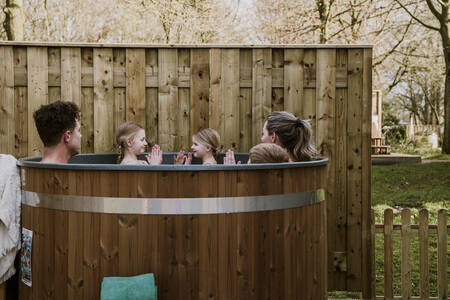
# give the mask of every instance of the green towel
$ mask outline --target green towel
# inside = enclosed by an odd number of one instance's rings
[[[157,289],[154,278],[153,274],[143,274],[138,276],[126,277],[104,277],[103,279],[101,291],[101,300],[157,300]]]

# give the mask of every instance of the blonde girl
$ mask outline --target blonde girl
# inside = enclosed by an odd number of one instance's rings
[[[158,145],[153,146],[151,154],[146,155],[146,161],[138,160],[138,155],[144,153],[147,145],[145,131],[140,125],[133,122],[125,122],[118,127],[116,131],[116,145],[117,143],[119,157],[118,158],[118,163],[123,164],[148,164],[157,165],[162,163],[162,151]]]
[[[295,162],[300,161],[311,161],[316,154],[316,150],[312,141],[312,130],[310,124],[305,120],[299,119],[289,112],[283,111],[278,112],[272,112],[268,117],[263,127],[261,141],[264,143],[273,143],[285,148],[289,156],[289,161]]]
[[[192,140],[193,144],[191,148],[192,148],[194,157],[202,159],[202,165],[216,165],[220,151],[220,137],[216,130],[209,128],[207,128],[200,131],[193,135]],[[183,163],[183,160],[186,159],[185,164],[190,164],[192,156],[185,157],[183,152],[180,152],[175,159],[175,164]]]

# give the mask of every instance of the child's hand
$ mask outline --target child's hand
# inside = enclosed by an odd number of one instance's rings
[[[191,165],[192,157],[192,153],[188,152],[188,154],[186,158],[185,165]]]
[[[232,165],[236,164],[235,160],[234,153],[233,151],[229,149],[226,153],[225,157],[224,158],[224,164],[228,165]]]
[[[183,164],[183,163],[186,158],[185,154],[184,156],[184,151],[180,151],[175,157],[174,155],[174,164]]]
[[[155,145],[152,147],[152,151],[151,154],[147,155],[146,158],[149,164],[152,165],[158,165],[162,163],[162,155],[163,153],[159,145]]]

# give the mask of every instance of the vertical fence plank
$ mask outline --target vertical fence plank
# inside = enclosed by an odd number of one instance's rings
[[[421,209],[419,212],[419,277],[420,275],[419,283],[420,295],[421,299],[429,299],[430,295],[429,286],[429,266],[428,259],[429,261],[428,242],[428,211],[425,209]]]
[[[372,49],[363,49],[363,86],[362,109],[362,150],[361,154],[362,180],[362,192],[361,196],[362,200],[361,214],[362,224],[361,223],[362,231],[362,254],[361,258],[362,272],[362,288],[363,298],[368,298],[372,293],[371,289],[372,275],[372,265],[364,263],[365,261],[369,261],[374,254],[371,253],[370,228],[371,200],[371,188],[370,184],[371,172],[371,119],[372,97]]]
[[[370,285],[371,285],[370,295],[368,295],[369,300],[370,299],[376,299],[376,267],[375,246],[375,240],[376,236],[375,223],[376,222],[375,217],[375,213],[374,209],[371,209],[370,220],[370,239],[371,253],[373,254],[370,259],[371,269],[372,274],[371,275],[371,281]]]
[[[165,151],[175,151],[177,131],[177,116],[176,112],[178,108],[178,58],[177,49],[159,49],[158,57],[159,79],[158,77],[159,97],[159,110],[158,125],[159,135],[158,140],[162,149]]]
[[[114,138],[114,129],[111,125],[111,120],[113,120],[114,114],[113,110],[114,108],[113,72],[113,50],[110,48],[94,48],[94,64],[93,62],[94,70],[94,152],[98,153],[105,152],[109,152],[113,150]]]
[[[221,99],[221,86],[222,62],[221,64],[222,56],[222,49],[213,48],[215,49],[210,49],[210,91],[209,114],[209,127],[217,130],[221,137],[223,136],[223,99]]]
[[[194,134],[200,130],[209,127],[209,86],[210,82],[209,49],[192,49],[190,58],[191,62],[190,75],[191,73],[190,96],[190,135]]]
[[[127,97],[126,97],[128,89],[123,87],[119,87],[115,86],[114,89],[114,97],[113,120],[112,119],[114,133],[120,125],[128,120],[127,117]],[[126,50],[121,48],[113,49],[113,60],[114,80],[119,77],[126,76],[127,71],[125,67],[127,63]],[[129,121],[134,121],[134,115],[131,115]],[[134,105],[133,99],[129,105]],[[115,148],[117,146],[114,139]],[[130,109],[134,112],[132,108]]]
[[[61,98],[65,101],[71,101],[75,103],[79,106],[81,106],[81,48],[61,47]]]
[[[252,83],[252,144],[255,145],[260,143],[260,135],[266,119],[271,111],[272,80],[272,54],[271,49],[253,49],[253,60]]]
[[[94,153],[94,89],[91,87],[82,87],[81,92],[81,123],[82,143],[81,148],[83,153]],[[81,48],[81,63],[82,69],[93,69],[93,48]]]
[[[23,157],[27,157],[28,131],[28,121],[27,114],[28,116],[27,107],[28,109],[27,100],[27,87],[21,86],[14,86],[15,117],[14,115],[15,123],[15,154],[17,158]],[[27,66],[27,47],[19,46],[14,48],[14,65],[15,71],[18,69],[22,69],[26,72]],[[24,73],[26,79],[26,73],[25,75]]]
[[[28,156],[34,156],[41,155],[42,143],[39,137],[33,118],[33,114],[40,106],[48,103],[48,64],[47,47],[28,47],[27,52],[27,64],[28,68],[27,72],[28,88],[28,126],[29,124],[28,133]]]
[[[273,85],[276,81],[278,87],[272,87],[272,92],[271,111],[281,111],[285,110],[284,107],[284,49],[272,49],[272,79]]]
[[[65,100],[61,98],[61,48],[57,47],[48,47],[48,102],[50,103],[54,102],[58,100]]]
[[[0,100],[1,98],[0,107],[0,153],[11,154],[11,155],[15,154],[15,142],[14,138],[15,134],[15,129],[14,90],[14,55],[12,46],[4,46],[0,48]]]
[[[184,87],[179,89],[179,100],[178,113],[177,130],[178,134],[176,144],[176,151],[183,149],[186,151],[189,151],[190,141],[191,140],[190,133],[190,88]],[[183,78],[183,80],[187,80],[186,78],[190,77],[190,49],[179,49],[178,54],[178,68],[181,81],[181,75]],[[188,80],[191,82],[193,80]]]
[[[146,137],[150,147],[158,143],[158,88],[146,88]],[[146,76],[157,76],[158,68],[158,49],[146,49]]]
[[[304,89],[303,91],[304,99],[302,99],[300,108],[301,114],[301,118],[304,119],[309,120],[313,133],[313,140],[315,143],[316,129],[316,88],[305,88],[310,85],[313,80],[315,85],[316,69],[316,49],[304,49],[304,76],[303,83]]]
[[[242,87],[240,90],[239,122],[240,126],[240,131],[239,152],[248,152],[252,145],[252,113],[251,115],[252,107],[252,88]],[[252,49],[240,49],[240,57],[239,61],[240,67],[240,81],[252,82]]]
[[[222,56],[221,95],[223,103],[224,120],[223,124],[224,128],[224,134],[221,138],[221,142],[223,146],[223,150],[230,149],[236,150],[240,139],[239,134],[239,58],[239,49],[222,49]]]
[[[401,235],[401,244],[402,248],[401,259],[401,287],[402,299],[411,299],[411,252],[410,254],[411,246],[411,224],[411,214],[409,209],[404,209],[401,213],[401,220],[402,224]]]
[[[348,176],[347,183],[347,257],[347,286],[348,290],[359,290],[361,286],[361,274],[362,237],[361,229],[362,219],[362,197],[362,159],[361,155],[362,147],[362,123],[363,71],[363,51],[360,49],[348,49],[348,75],[347,134],[347,172]]]
[[[329,231],[333,230],[335,234],[328,234],[328,257],[332,258],[335,253],[346,253],[346,232],[347,210],[346,202],[347,196],[347,141],[346,137],[347,133],[347,89],[337,88],[336,91],[335,114],[335,130],[336,134],[335,141],[335,193],[334,197],[335,201],[329,202],[328,205],[334,213],[328,215]],[[334,265],[334,259],[328,259],[328,269],[333,270],[332,274],[333,286],[344,290],[346,286],[346,268],[340,264]],[[347,69],[347,49],[338,49],[336,55],[336,67],[342,69]]]
[[[146,74],[145,65],[145,49],[133,49],[127,48],[126,53],[126,119],[137,123],[145,128],[146,124],[145,103],[144,98],[145,100],[145,78]]]
[[[447,274],[448,270],[447,259],[448,243],[447,220],[447,211],[441,208],[438,212],[438,299],[443,300],[448,299],[448,279]]]
[[[304,49],[285,49],[284,52],[284,109],[292,113],[299,118],[304,118],[301,114],[301,107],[304,100],[304,89],[303,85],[304,69]]]
[[[393,213],[392,209],[386,209],[384,212],[384,295],[386,300],[393,300],[393,241],[392,237],[393,229]]]

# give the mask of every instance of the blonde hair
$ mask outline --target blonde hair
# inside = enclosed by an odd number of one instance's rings
[[[267,119],[267,130],[269,134],[276,133],[282,147],[286,149],[289,154],[294,161],[311,161],[317,152],[312,141],[312,130],[310,124],[305,120],[301,120],[294,116],[291,112],[281,111],[279,112],[272,112]]]
[[[116,162],[120,163],[123,160],[126,147],[126,143],[128,139],[133,139],[139,131],[143,129],[139,124],[132,122],[127,122],[123,123],[117,128],[116,133],[116,144],[118,155],[118,161]]]
[[[286,150],[279,146],[275,144],[267,143],[262,143],[255,146],[250,149],[249,154],[250,163],[281,163],[289,161],[289,156]]]
[[[193,139],[195,139],[201,144],[207,147],[210,147],[212,151],[213,156],[216,160],[217,161],[219,156],[220,150],[220,135],[214,129],[210,128],[206,128],[197,132],[197,133],[193,135]]]

